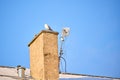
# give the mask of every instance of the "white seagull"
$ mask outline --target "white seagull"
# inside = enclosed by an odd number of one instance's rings
[[[46,30],[48,30],[53,31],[48,24],[45,24],[44,26]]]

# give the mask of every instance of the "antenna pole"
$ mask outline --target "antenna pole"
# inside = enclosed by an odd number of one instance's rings
[[[62,48],[63,46],[63,42],[65,41],[61,41],[60,53],[60,58],[63,54],[63,50]]]
[[[59,55],[59,68],[60,70],[60,65],[61,59],[63,52],[62,48],[63,42],[61,39],[61,43]],[[61,71],[60,72],[61,74]]]
[[[64,54],[63,51],[63,47],[64,39],[67,38],[65,37],[69,35],[70,28],[66,27],[68,28],[63,28],[61,38],[61,42],[59,55],[59,70],[60,68],[60,63],[62,58],[65,63],[65,74],[66,72],[66,61],[64,57],[61,56]],[[61,71],[60,72],[61,74]]]
[[[62,49],[64,41],[65,40],[61,40],[61,43],[59,56],[59,69],[60,67],[60,63],[61,59],[63,59],[65,63],[65,74],[66,72],[66,62],[65,58],[62,57],[63,53],[63,49]],[[61,72],[61,71],[60,70],[60,72]]]

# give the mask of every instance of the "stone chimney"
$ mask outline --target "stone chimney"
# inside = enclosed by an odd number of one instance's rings
[[[59,75],[58,62],[59,64],[58,59],[58,32],[43,30],[42,30],[39,34],[35,36],[33,40],[28,44],[30,51],[30,73],[32,77],[36,80],[59,80]]]

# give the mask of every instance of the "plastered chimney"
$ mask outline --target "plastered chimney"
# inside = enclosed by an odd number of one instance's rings
[[[30,73],[32,77],[36,80],[58,80],[59,78],[58,60],[58,32],[43,30],[28,44],[30,51]]]

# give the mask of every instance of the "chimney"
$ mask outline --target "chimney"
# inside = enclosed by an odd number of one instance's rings
[[[19,64],[17,67],[17,69],[18,77],[22,78],[19,80],[24,80],[25,78],[25,68],[20,66]]]
[[[59,75],[58,62],[59,64],[58,59],[58,32],[50,31],[46,30],[42,30],[28,45],[30,50],[30,73],[32,77],[36,80],[59,80]]]

